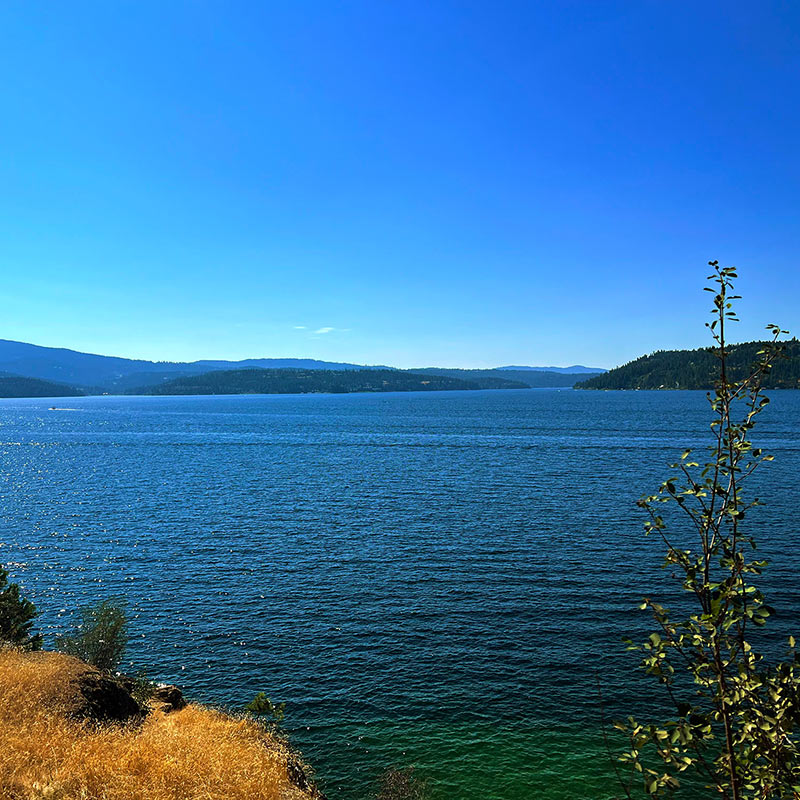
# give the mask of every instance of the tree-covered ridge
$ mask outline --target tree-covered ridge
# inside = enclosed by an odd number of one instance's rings
[[[0,397],[9,398],[54,397],[69,397],[82,396],[84,392],[67,385],[38,379],[12,375],[0,375]]]
[[[575,384],[576,389],[712,389],[718,372],[719,361],[712,348],[702,348],[694,350],[657,351],[601,374]],[[785,388],[800,388],[800,341],[793,339],[785,343],[784,355],[764,378],[763,385],[766,389]],[[734,381],[742,380],[758,357],[758,352],[764,348],[765,342],[755,341],[728,346],[728,368]]]
[[[337,393],[457,390],[471,390],[485,388],[528,388],[523,384],[494,377],[488,386],[486,381],[470,381],[430,374],[418,374],[395,370],[378,370],[374,369],[352,370],[262,369],[244,369],[240,370],[217,371],[175,379],[156,386],[150,386],[127,392],[131,394],[168,395]]]

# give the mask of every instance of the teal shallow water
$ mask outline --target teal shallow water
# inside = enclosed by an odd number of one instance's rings
[[[430,723],[406,724],[378,724],[364,728],[357,726],[343,729],[353,760],[361,763],[414,764],[417,774],[427,778],[431,800],[448,800],[452,798],[485,798],[489,800],[530,800],[535,797],[550,800],[576,800],[580,798],[608,800],[620,795],[615,784],[614,771],[600,730],[583,730],[579,726],[511,725],[486,723],[438,725]],[[329,775],[327,786],[335,792],[355,789],[352,770],[344,770],[340,776]],[[356,777],[361,797],[368,797],[372,786],[372,775]]]
[[[76,606],[117,594],[128,598],[133,615],[129,667],[181,684],[197,700],[241,707],[259,690],[287,703],[287,728],[312,763],[332,800],[365,800],[381,770],[412,763],[430,780],[435,799],[614,797],[599,729],[598,674],[609,716],[649,706],[653,699],[620,642],[621,635],[648,629],[634,605],[645,590],[666,591],[655,542],[643,539],[635,500],[666,476],[666,464],[685,448],[707,443],[707,405],[702,393],[530,391],[288,397],[86,398],[52,401],[0,401],[0,557],[41,608],[48,638],[72,622]],[[800,492],[800,392],[775,392],[757,441],[777,456],[757,487],[767,506],[751,516],[765,555],[775,562],[765,580],[767,591],[779,589],[777,631],[792,627],[800,601],[795,565],[800,533],[791,523]]]

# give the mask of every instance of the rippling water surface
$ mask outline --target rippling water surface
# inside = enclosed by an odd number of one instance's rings
[[[258,690],[287,703],[287,725],[332,800],[366,800],[378,773],[392,765],[415,764],[439,800],[612,797],[599,720],[600,695],[609,715],[649,698],[619,637],[647,627],[634,605],[641,595],[664,587],[656,542],[644,539],[635,500],[667,475],[666,465],[686,447],[708,443],[708,408],[703,392],[588,392],[533,390],[370,395],[101,398],[0,401],[0,556],[42,611],[48,637],[73,622],[76,607],[112,596],[125,596],[133,612],[130,667],[181,685],[195,699],[240,707]],[[764,551],[774,562],[766,587],[781,590],[778,627],[792,624],[800,603],[795,563],[800,534],[792,521],[800,496],[800,392],[776,392],[755,438],[776,456],[755,486],[767,505],[751,517]]]

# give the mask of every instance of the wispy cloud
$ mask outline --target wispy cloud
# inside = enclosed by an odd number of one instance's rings
[[[294,325],[291,329],[299,331],[308,331],[308,336],[314,338],[336,332],[337,333],[342,333],[349,332],[351,328],[342,328],[331,326],[325,326],[314,329],[304,325]]]

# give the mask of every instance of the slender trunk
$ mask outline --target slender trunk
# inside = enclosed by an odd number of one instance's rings
[[[725,701],[727,696],[727,687],[718,642],[715,636],[715,662],[717,667],[718,681],[720,696],[720,706],[725,734],[726,751],[730,781],[732,800],[741,800],[738,774],[736,766],[733,742],[733,735],[730,714]]]
[[[720,323],[721,397],[721,433],[720,444],[717,454],[717,464],[722,454],[721,447],[727,438],[729,467],[732,480],[735,480],[735,466],[732,462],[733,456],[731,437],[730,405],[731,401],[727,379],[725,331],[725,310],[726,288],[723,284],[721,294],[721,304],[719,314]],[[727,693],[726,677],[717,633],[715,631],[714,642],[714,655],[717,668],[721,712],[724,726],[727,758],[732,800],[740,800],[740,789],[733,744],[733,735],[730,714],[726,703]],[[733,548],[733,570],[737,569],[735,556],[736,540],[734,531]],[[733,502],[736,506],[735,482],[733,488],[734,498]],[[730,502],[730,496],[723,502],[723,507]]]

